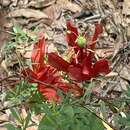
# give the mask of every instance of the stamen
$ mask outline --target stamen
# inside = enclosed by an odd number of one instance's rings
[[[78,64],[78,56],[80,52],[80,50],[78,50],[77,54],[75,56],[76,64]]]
[[[76,33],[69,30],[67,30],[68,35],[69,34],[73,33],[77,38],[78,36]]]

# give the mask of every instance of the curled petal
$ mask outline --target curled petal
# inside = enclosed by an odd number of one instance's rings
[[[73,25],[72,21],[68,20],[70,21],[67,21],[67,30],[68,30],[66,34],[66,38],[68,45],[73,46],[75,45],[75,42],[78,36],[78,32],[77,28]]]
[[[31,68],[27,68],[21,71],[21,73],[26,77],[30,78],[29,81],[30,82],[35,82],[32,80],[37,78],[37,74],[30,69]],[[31,79],[32,78],[34,79]]]
[[[77,97],[83,96],[84,92],[85,91],[76,84],[70,84],[70,90],[76,98]]]
[[[39,70],[41,66],[43,66],[44,61],[43,60],[45,52],[45,40],[44,36],[40,36],[40,38],[38,42],[34,44],[34,45],[32,53],[31,59],[34,64],[34,65],[33,69],[37,71],[38,71],[38,68]]]
[[[51,53],[49,53],[48,56],[48,62],[50,65],[58,70],[61,70],[66,72],[70,64],[62,58],[55,53],[53,52]]]
[[[60,83],[57,83],[58,88],[62,90],[64,92],[68,92],[69,90],[69,84],[62,82],[58,82]]]
[[[102,24],[100,24],[96,23],[95,26],[95,31],[93,36],[92,41],[96,41],[99,35],[103,32],[103,28]]]
[[[96,23],[95,26],[95,30],[94,34],[92,38],[92,44],[90,45],[90,49],[92,50],[96,49],[95,48],[96,41],[99,35],[103,32],[103,28],[102,24],[100,24]]]
[[[42,79],[42,77],[45,77],[47,75],[48,71],[49,68],[45,66],[45,67],[40,70],[37,74],[37,79]]]
[[[45,51],[45,39],[43,36],[41,39],[40,38],[38,42],[34,44],[34,47],[32,53],[32,57],[31,58],[32,62],[39,62],[37,63],[41,62],[41,59],[43,62],[43,58]]]
[[[110,71],[108,60],[104,59],[102,59],[98,61],[94,64],[93,68],[94,76],[96,76],[102,73],[103,74],[108,74]]]
[[[60,102],[61,101],[61,97],[57,95],[57,93],[55,89],[51,88],[46,88],[45,86],[41,85],[39,85],[38,88],[39,92],[50,102],[56,101],[54,102]]]
[[[55,78],[57,78],[52,75],[44,75],[43,78],[42,76],[40,80],[45,82],[45,83],[54,85],[55,79]]]

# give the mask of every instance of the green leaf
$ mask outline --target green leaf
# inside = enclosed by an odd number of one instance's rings
[[[15,125],[9,124],[5,124],[4,127],[8,129],[6,130],[15,130],[17,129],[13,126]]]
[[[57,130],[55,122],[51,119],[51,117],[46,115],[46,116],[43,117],[39,124],[38,130]]]
[[[100,119],[98,118],[94,115],[90,113],[89,118],[89,122],[90,130],[104,130],[104,127]]]
[[[75,117],[76,118],[78,119],[82,122],[80,127],[82,127],[79,129],[83,129],[81,128],[85,129],[86,127],[86,130],[104,130],[104,127],[101,120],[91,112],[86,109],[87,108],[79,107],[75,107],[75,114],[76,112]]]
[[[25,120],[24,130],[26,130],[26,129],[28,126],[29,122],[31,118],[31,113],[29,112]]]
[[[11,108],[10,110],[14,118],[20,123],[22,123],[22,119],[20,115],[18,113],[16,109],[17,108]]]
[[[84,87],[86,90],[84,95],[83,98],[85,101],[86,99],[89,100],[90,99],[93,86],[94,86],[96,85],[92,82],[90,83],[86,83],[85,82]]]
[[[14,26],[13,29],[14,33],[19,34],[25,34],[21,28],[17,26]]]
[[[102,100],[101,103],[101,112],[103,116],[104,119],[108,118],[107,117],[107,110],[106,105]]]
[[[65,106],[64,109],[64,113],[68,116],[72,118],[74,117],[74,111],[72,107],[73,106],[67,105],[69,106]]]

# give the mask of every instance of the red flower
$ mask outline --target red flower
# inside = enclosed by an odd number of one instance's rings
[[[61,70],[68,73],[69,75],[72,79],[80,82],[81,81],[89,80],[92,78],[97,76],[102,73],[107,74],[110,72],[110,71],[109,67],[108,62],[106,59],[102,59],[94,63],[93,62],[94,54],[95,44],[97,39],[99,35],[100,34],[101,34],[103,30],[101,24],[95,24],[95,30],[94,34],[91,39],[93,39],[89,42],[92,44],[86,44],[84,38],[80,36],[80,39],[77,40],[78,37],[79,39],[77,28],[75,27],[74,26],[71,21],[68,21],[67,24],[67,29],[69,30],[69,34],[67,31],[67,39],[68,45],[73,46],[75,53],[71,58],[70,61],[71,59],[70,63],[66,61],[55,53],[49,53],[48,56],[48,63],[52,66],[56,68],[57,70]],[[76,42],[78,41],[80,42],[80,46],[79,47],[79,43]],[[83,42],[84,45],[86,46],[81,46]],[[88,49],[90,50],[92,51],[88,51]],[[87,39],[86,40],[87,42]]]
[[[72,47],[77,46],[78,46],[77,40],[79,36],[81,37],[78,32],[78,29],[73,25],[72,21],[68,20],[66,26],[67,24],[67,28],[66,39],[69,46],[74,46]],[[91,45],[89,45],[89,48],[93,50],[94,48],[95,50],[95,44],[98,37],[103,31],[103,28],[101,24],[96,23],[95,26],[95,30],[94,34],[91,39]],[[87,42],[88,40],[89,39],[91,38],[86,35],[88,34],[84,34],[82,37],[87,40],[85,41]],[[86,44],[87,46],[87,43]]]
[[[67,92],[72,89],[71,85],[72,86],[74,85],[70,84],[63,82],[63,81],[62,77],[57,74],[58,73],[55,68],[54,68],[49,65],[48,65],[44,62],[45,50],[45,39],[43,35],[42,34],[39,40],[34,46],[32,53],[31,59],[33,63],[32,65],[32,69],[28,68],[23,71],[24,76],[28,76],[30,78],[29,82],[34,82],[38,83],[38,89],[42,94],[49,102],[53,101],[60,102],[61,98],[61,97],[57,95],[57,90],[59,89],[66,93]],[[64,61],[64,65],[62,69],[63,69],[69,64],[67,63],[66,65]],[[78,88],[80,90],[79,93],[83,92],[82,91],[82,89]],[[58,61],[60,60],[56,59],[54,60]]]
[[[69,46],[74,46],[75,45],[75,41],[76,41],[78,35],[78,31],[76,27],[75,27],[71,21],[68,21],[67,24],[67,28],[68,30],[66,35],[66,39]]]

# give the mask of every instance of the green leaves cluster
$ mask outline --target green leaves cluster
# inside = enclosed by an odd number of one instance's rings
[[[36,41],[36,36],[32,35],[28,35],[30,34],[26,31],[22,31],[24,30],[20,27],[16,26],[14,26],[12,32],[11,33],[12,35],[11,39],[7,45],[6,43],[6,47],[5,45],[4,50],[9,51],[14,51],[19,44],[21,47],[30,45],[31,44],[35,41]]]
[[[51,115],[47,114],[46,114],[40,122],[39,126],[39,130],[44,130],[42,129],[49,130],[97,130],[95,129],[100,130],[104,130],[104,129],[102,125],[100,120],[84,108],[80,107],[73,106],[69,105],[65,105],[64,107],[60,108],[60,110],[53,112],[51,112]]]
[[[37,88],[35,84],[30,84],[26,82],[23,81],[14,88],[8,92],[6,99],[11,101],[13,102],[11,103],[15,105],[15,108],[13,107],[10,108],[11,114],[12,115],[14,119],[18,121],[20,125],[18,126],[15,124],[5,124],[7,125],[5,127],[9,130],[24,130],[31,125],[36,125],[38,126],[38,130],[104,130],[103,124],[102,123],[100,119],[98,118],[84,107],[83,108],[80,104],[82,101],[82,99],[77,99],[77,102],[75,98],[71,99],[69,94],[65,97],[59,90],[59,94],[62,95],[62,99],[63,99],[62,103],[58,104],[57,105],[54,101],[53,103],[48,103],[43,100],[43,98],[37,90]],[[27,117],[24,120],[20,115],[19,110],[16,106],[16,104],[21,105],[19,104],[24,104],[29,110]],[[32,114],[36,114],[35,115],[39,114],[43,116],[40,122],[40,120],[39,119],[39,124],[32,124],[35,122],[32,122],[31,118]]]

